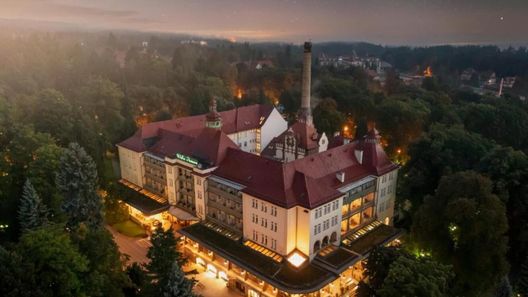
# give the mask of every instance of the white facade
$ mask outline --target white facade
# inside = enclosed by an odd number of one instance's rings
[[[167,186],[168,198],[169,204],[174,205],[176,204],[177,200],[177,195],[176,191],[177,187],[177,168],[175,164],[169,164],[166,162],[165,164],[167,180]]]
[[[377,219],[382,222],[388,225],[392,225],[393,222],[397,182],[398,170],[394,170],[390,172],[377,178],[376,207]]]
[[[271,203],[244,193],[242,197],[243,209],[242,208],[243,221],[243,234],[245,238],[276,252],[282,255],[287,255],[292,248],[290,243],[289,247],[287,240],[288,239],[287,228],[289,216],[286,209],[275,205]]]
[[[120,146],[118,146],[118,150],[120,162],[120,169],[122,178],[138,186],[143,187],[144,182],[143,161],[143,152],[136,152]]]
[[[258,154],[267,146],[272,139],[280,135],[288,128],[288,124],[277,110],[278,109],[273,108],[270,114],[267,118],[261,116],[261,127],[257,129],[251,129],[237,132],[227,135],[231,140],[239,146],[241,150],[251,153]]]
[[[230,134],[228,136],[231,140],[239,146],[241,150],[251,153],[257,153],[257,129],[251,129],[249,130],[241,131],[236,133]]]
[[[311,257],[315,256],[319,250],[328,245],[331,244],[339,245],[340,239],[341,210],[342,198],[337,198],[337,199],[311,210],[310,211],[310,246],[308,255]],[[319,245],[319,249],[316,249],[315,245]],[[305,228],[305,226],[301,226],[299,227]]]
[[[195,192],[195,196],[196,214],[200,219],[204,220],[206,216],[206,197],[207,181],[206,177],[194,174]]]
[[[323,152],[327,150],[328,148],[328,142],[329,144],[328,138],[324,132],[323,132],[319,140],[318,145],[318,152]]]
[[[274,108],[270,114],[262,125],[260,129],[260,139],[258,153],[268,146],[272,139],[278,136],[288,129],[288,123],[277,110],[278,109]]]

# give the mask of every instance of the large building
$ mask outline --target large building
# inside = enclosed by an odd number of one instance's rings
[[[148,196],[149,200],[143,201],[135,195],[126,201],[129,205],[132,217],[144,225],[152,227],[159,222],[166,223],[179,220],[183,222],[205,218],[205,206],[203,200],[205,189],[196,174],[207,175],[224,158],[228,148],[236,148],[256,155],[275,137],[287,129],[287,123],[274,107],[261,105],[253,105],[222,112],[216,112],[216,101],[212,100],[209,114],[188,117],[172,120],[150,123],[142,127],[131,137],[117,145],[119,154],[122,183],[132,189]]]
[[[213,99],[208,114],[146,125],[130,138],[118,144],[121,161],[122,183],[144,195],[144,202],[136,196],[127,200],[134,218],[146,224],[175,219],[186,226],[178,231],[183,236],[181,249],[190,260],[224,280],[228,286],[247,296],[353,296],[363,272],[363,260],[375,246],[391,244],[400,234],[392,226],[398,166],[390,161],[383,150],[378,132],[374,129],[362,138],[328,149],[328,139],[318,134],[312,124],[309,89],[310,44],[306,43],[303,78],[303,99],[298,121],[290,129],[275,108],[256,105],[218,113]],[[281,143],[295,149],[290,151],[280,147]]]

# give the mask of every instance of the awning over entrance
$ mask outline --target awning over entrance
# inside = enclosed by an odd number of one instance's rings
[[[199,219],[191,214],[177,207],[173,206],[172,205],[169,209],[169,213],[174,216],[180,220],[187,221],[198,221]]]

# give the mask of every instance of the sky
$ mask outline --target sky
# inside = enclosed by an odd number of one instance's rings
[[[298,43],[308,39],[315,42],[332,41],[362,41],[393,45],[486,44],[513,45],[528,44],[528,0],[315,0],[36,0],[0,0],[0,19],[14,21],[55,23],[87,29],[120,29],[191,34],[251,41],[281,41]]]

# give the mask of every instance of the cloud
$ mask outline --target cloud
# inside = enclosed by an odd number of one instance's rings
[[[2,7],[0,14],[5,17],[18,18],[33,17],[37,19],[58,18],[87,18],[120,18],[137,16],[138,12],[133,10],[119,10],[83,5],[66,4],[51,0],[3,0]]]

